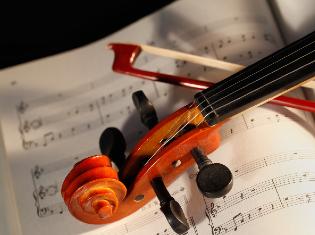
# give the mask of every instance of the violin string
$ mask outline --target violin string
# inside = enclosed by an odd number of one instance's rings
[[[267,74],[263,76],[258,79],[251,82],[242,87],[241,89],[243,89],[257,82],[270,75],[271,74],[272,74],[282,69],[299,60],[313,53],[314,53],[315,50],[312,51],[294,60],[289,63],[282,66],[277,69],[272,71],[272,72]],[[217,103],[223,99],[229,97],[239,91],[240,90],[235,90],[232,92],[228,93],[228,95],[219,99],[214,101],[212,104],[213,105]],[[209,98],[211,98],[210,96]]]
[[[245,81],[252,76],[260,71],[262,71],[266,69],[270,66],[274,64],[279,63],[277,62],[281,60],[277,60],[277,61],[263,68],[256,72],[251,74],[244,78],[237,81],[226,88],[223,88],[225,89],[219,91],[219,92],[214,94],[207,98],[209,99],[213,97],[215,95],[221,94],[226,90],[233,87],[234,86],[241,82]],[[225,83],[223,82],[217,85],[220,85],[215,88],[215,89],[219,89],[217,88],[220,87],[224,86],[227,81],[228,80],[224,80],[226,81]],[[302,49],[302,48],[299,49],[293,52],[286,56],[292,55],[298,51]],[[244,73],[244,72],[239,74],[235,77],[234,78],[236,79],[241,75]],[[313,44],[315,41],[312,41],[314,42],[310,43],[303,47],[304,48],[308,46],[309,45]],[[214,90],[210,90],[210,91],[205,93],[204,95],[206,95],[213,91]],[[269,73],[264,76],[264,77],[269,75],[272,73]],[[200,103],[201,104],[207,101],[205,100]],[[256,82],[258,80],[255,80],[255,81],[250,84],[252,84]],[[230,94],[224,97],[225,98],[232,94]],[[240,90],[235,90],[234,93],[238,91]],[[314,52],[314,50],[310,52],[310,53]],[[301,58],[300,56],[298,59]],[[272,74],[274,72],[273,70]],[[221,97],[220,101],[222,99]]]
[[[216,94],[216,95],[222,93],[226,90],[233,87],[234,86],[241,82],[243,82],[247,80],[254,75],[270,67],[271,66],[276,64],[288,57],[292,55],[314,43],[314,40],[306,45],[296,50],[276,61],[247,76],[244,78],[239,80],[227,87],[217,93]],[[246,88],[246,87],[255,83],[267,76],[289,65],[315,51],[312,51],[307,54],[302,56],[295,60],[290,62],[289,64],[285,64],[285,65],[272,72],[265,75],[259,79],[252,82],[241,88],[242,89]],[[213,103],[210,105],[212,105],[220,101],[225,98],[226,98],[239,91],[241,89],[238,89],[233,92],[228,94],[228,95],[217,100]],[[236,79],[244,73],[245,72],[241,72],[233,79]],[[218,85],[218,87],[223,86],[228,82],[224,82]],[[198,107],[204,103],[205,102],[207,102],[207,99],[199,103]],[[170,139],[174,138],[174,136],[171,136],[167,142],[166,140],[166,145]],[[176,126],[176,124],[181,120],[177,120],[177,121],[173,126]],[[211,96],[207,98],[211,98],[215,95],[214,94]],[[210,106],[206,106],[202,111],[207,108]],[[174,131],[173,127],[171,128],[173,129],[169,133],[173,132]],[[206,94],[211,92],[210,91],[206,93],[203,95],[208,95]],[[179,133],[177,132],[176,131],[175,136]],[[181,128],[179,132],[183,130]],[[186,124],[184,128],[187,126]],[[213,112],[215,111],[210,112],[212,113]]]
[[[273,83],[284,77],[285,77],[290,74],[299,70],[311,64],[314,64],[315,62],[315,60],[312,60],[312,61],[299,67],[296,69],[287,73],[276,79],[258,88],[254,89],[250,91],[244,95],[234,99],[231,101],[220,106],[215,109],[218,110],[228,105],[229,105],[234,102],[247,96],[252,93],[256,92],[257,91],[263,87],[264,87]],[[205,118],[210,114],[214,112],[216,110],[212,110],[212,111],[208,113],[203,117]],[[210,106],[210,105],[206,107],[204,108],[206,108]]]
[[[261,71],[265,70],[271,66],[276,64],[288,57],[309,46],[313,44],[314,40],[306,45],[296,50],[276,61],[270,64],[251,74],[240,80],[239,80],[225,88],[218,93],[215,94],[223,93],[226,90],[236,85],[241,82],[243,82],[247,80],[254,75]],[[189,121],[185,121],[185,124],[180,127],[174,134],[167,138],[165,142],[156,150],[152,156],[152,157],[156,155],[160,150],[162,148],[171,140],[175,137],[200,114],[196,114],[196,115],[192,117]],[[285,65],[276,70],[277,71],[282,69],[308,55],[314,52],[314,50],[304,55]],[[179,122],[182,123],[182,120],[188,118],[186,117],[181,118],[183,119],[178,119],[171,129],[168,133],[170,133],[174,131],[174,127],[178,128],[177,125]],[[275,72],[276,71],[273,71],[268,73],[259,79],[246,85],[245,87],[246,87],[257,82],[263,78]],[[247,95],[260,89],[261,88],[258,88],[254,90],[233,101],[229,102],[228,104],[235,102],[235,100],[237,100],[246,97]],[[264,86],[268,85],[273,82],[278,80],[283,77],[293,72],[291,72],[284,75],[279,78],[264,85]],[[231,96],[233,94],[244,88],[244,87],[241,88],[236,90],[225,97],[224,98]],[[205,102],[207,102],[207,99],[206,99],[200,103],[195,107],[199,108]],[[236,79],[244,73],[245,72],[241,72],[234,78]],[[224,86],[226,82],[221,82],[218,87],[220,87]],[[207,113],[204,119],[209,115],[215,111],[215,110],[210,111],[212,112]],[[201,112],[203,111],[207,108],[213,104],[210,104],[201,110]],[[227,104],[225,104],[215,109],[221,109],[221,108],[226,106]],[[216,103],[223,99],[223,98],[222,98],[214,102]],[[201,121],[201,122],[196,125],[198,126],[205,121]],[[211,96],[207,98],[209,98],[213,97],[213,95]],[[294,71],[301,69],[300,68],[302,67],[299,68]],[[307,65],[303,65],[305,66],[301,66],[304,67]],[[203,94],[206,95],[207,93]],[[301,42],[303,41],[302,39]]]
[[[244,89],[244,87],[240,87],[242,88],[237,89],[234,91],[230,93],[224,97],[221,98],[215,101],[210,105],[206,106],[202,111],[203,111],[207,108],[225,98],[226,98],[230,97],[233,94],[241,90],[242,89]],[[312,51],[305,55],[301,56],[293,61],[281,67],[277,70],[276,71],[277,71],[283,68],[288,66],[290,64],[297,61],[306,56],[313,53],[315,50],[312,50]],[[268,73],[259,79],[254,81],[251,83],[245,86],[246,88],[249,85],[253,84],[257,82],[263,78],[266,77],[275,72],[275,71],[273,71]],[[203,104],[208,101],[209,98],[214,97],[212,96],[205,98],[205,100],[201,102],[198,106]],[[223,92],[224,91],[219,91],[219,92],[215,94],[219,94]],[[208,95],[206,94],[212,91],[210,91],[204,94],[202,95]],[[218,107],[218,109],[224,107],[223,105],[222,107]],[[240,81],[237,81],[234,85],[237,83]],[[268,82],[267,84],[264,85],[268,85]],[[232,87],[233,85],[232,83],[232,86],[229,87]],[[247,78],[246,76],[245,80]],[[247,95],[243,96],[246,97],[246,96]],[[210,112],[213,113],[213,112],[214,111]],[[250,76],[253,74],[249,75]],[[265,68],[267,68],[266,66]],[[259,87],[258,89],[260,89]]]
[[[288,57],[311,45],[314,43],[315,43],[315,41],[312,41],[304,46],[296,50],[295,50],[291,53],[274,62],[266,66],[251,74],[239,80],[220,91],[219,93],[221,93],[230,88],[231,88],[241,82],[243,82],[245,81],[254,75],[270,67],[271,66],[276,64]],[[236,79],[238,78],[246,72],[243,70],[236,74],[235,75],[234,79]],[[228,82],[227,80],[223,80],[215,89],[217,89],[223,86]],[[214,97],[212,96],[208,97],[210,98]],[[204,94],[207,95],[207,93]]]
[[[175,133],[166,139],[166,141],[161,144],[158,149],[154,152],[150,158],[154,157],[163,147],[166,147],[164,146],[175,137],[179,134],[177,133],[179,133],[184,130],[186,126],[190,124],[199,114],[200,113],[198,113],[194,115],[191,119],[186,122],[185,123],[185,124],[179,127]],[[186,111],[189,113],[192,111],[190,110]],[[199,126],[202,122],[199,122],[201,123],[198,123]],[[198,106],[199,105],[195,106],[198,107]],[[187,117],[186,115],[185,119]],[[194,104],[193,102],[192,105]]]
[[[177,120],[171,125],[170,129],[167,134],[169,134],[173,132],[176,132],[178,129],[179,128],[178,124],[187,123],[186,118],[187,120],[187,116],[183,115],[182,114],[181,118],[177,118]],[[188,112],[190,112],[190,107],[191,109],[194,105],[194,103],[191,103],[188,107],[187,113]],[[170,137],[166,139],[166,145],[169,142],[172,137]],[[172,135],[174,136],[178,135],[176,134],[176,133]],[[191,121],[193,120],[188,120]]]
[[[295,70],[285,74],[284,75],[280,77],[275,80],[273,80],[266,84],[264,86],[268,85],[286,76],[291,73],[296,71],[312,63],[313,61],[305,65],[301,66]],[[242,96],[237,98],[233,101],[229,103],[228,104],[229,104],[235,101],[245,97],[249,94],[260,89],[261,87],[257,88],[255,90],[248,93]],[[205,100],[198,104],[197,107],[198,108],[205,102],[207,102],[207,100]],[[210,105],[207,106],[201,110],[201,112],[208,108],[216,102],[215,102]],[[302,55],[304,56],[302,56],[298,58],[294,61],[295,62],[300,59],[306,56],[306,55]],[[227,104],[225,104],[215,109],[220,109],[226,106]],[[273,71],[263,76],[265,77],[275,72]],[[283,68],[292,63],[291,61],[290,63],[286,64],[287,65],[280,67]],[[314,52],[315,50],[312,51],[307,54],[307,55],[310,54]],[[209,112],[206,116],[214,112],[214,111]],[[240,88],[235,91],[236,92],[244,88]]]
[[[217,93],[216,94],[216,95],[222,93],[226,90],[233,87],[234,86],[241,82],[243,82],[247,80],[251,77],[260,72],[270,67],[271,66],[276,64],[294,54],[314,43],[314,41],[311,42],[285,56],[278,60],[270,64],[247,76],[246,77],[239,80],[225,88]],[[172,129],[168,132],[170,133],[174,131],[174,125],[177,129],[177,125],[180,120],[178,119],[173,125],[171,128]],[[215,103],[219,102],[220,101],[224,98],[226,98],[239,90],[236,90],[228,95],[215,101]],[[269,73],[263,77],[250,83],[245,86],[246,87],[256,82],[269,75],[271,74]],[[217,89],[223,86],[228,82],[223,80],[225,82],[220,83],[215,89]],[[244,72],[240,72],[235,76],[235,80],[236,79],[242,75],[244,74]],[[290,64],[287,64],[278,69],[279,70],[284,67],[288,66]],[[204,100],[198,105],[201,105],[208,100]],[[300,41],[302,42],[304,41],[308,38],[305,38]],[[211,98],[215,95],[213,94],[213,95],[209,97],[207,98]],[[203,94],[206,95],[207,95],[207,93]],[[292,63],[296,61],[291,62]]]
[[[176,131],[175,134],[174,134],[165,141],[154,153],[151,157],[155,156],[165,145],[179,133],[196,118],[199,114],[198,112],[194,117],[193,117]],[[315,60],[301,66],[296,69],[285,74],[275,80],[272,81],[264,85],[265,86],[269,85],[282,78],[307,66],[315,62]],[[216,108],[216,110],[220,109],[238,100],[247,96],[249,94],[257,91],[262,87],[259,87],[240,97],[239,97],[232,101],[228,103]],[[212,113],[214,113],[215,110],[210,111],[212,112],[207,113],[204,117],[204,119],[209,115]],[[208,105],[199,112],[201,112],[205,110],[207,108],[211,106],[212,105]],[[201,103],[206,102],[204,101],[202,102],[195,107],[199,108],[201,104]],[[196,125],[198,126],[205,121],[203,120]]]

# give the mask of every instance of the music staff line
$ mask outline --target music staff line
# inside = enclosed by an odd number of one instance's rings
[[[45,203],[45,199],[50,199],[53,197],[60,196],[56,193],[60,192],[61,186],[62,181],[55,179],[54,183],[45,186],[41,184],[41,180],[42,181],[46,182],[45,178],[48,179],[54,177],[51,175],[59,171],[71,168],[73,164],[89,155],[97,151],[91,150],[84,153],[81,153],[75,156],[44,165],[40,166],[36,164],[31,170],[31,175],[34,188],[33,197],[35,201],[35,205],[37,213],[39,217],[43,217],[55,214],[60,214],[66,208],[63,201],[58,197],[59,202],[56,203],[56,200],[52,200],[55,202],[53,204]],[[155,200],[146,205],[142,210],[143,211],[150,209],[155,208],[159,205],[159,201]],[[181,186],[178,188],[173,190],[171,194],[174,197],[181,194],[185,189],[185,188]],[[45,206],[41,205],[45,204]]]
[[[57,195],[56,194],[60,191],[60,186],[58,186],[56,182],[54,184],[47,186],[46,187],[41,185],[37,187],[36,180],[36,179],[32,173],[32,180],[34,188],[33,195],[32,195],[35,202],[34,203],[38,217],[47,217],[45,216],[56,214],[56,213],[61,214],[65,211],[65,206],[63,202],[59,202],[52,204],[48,206],[42,206],[42,203],[46,196],[52,197]]]
[[[60,182],[57,182],[57,179],[55,179],[55,182],[47,186],[40,183],[41,178],[46,176],[50,178],[49,174],[68,168],[72,168],[73,164],[89,155],[92,152],[97,152],[94,150],[90,150],[83,153],[51,163],[42,166],[36,165],[31,170],[31,176],[33,184],[34,189],[33,193],[33,197],[35,201],[35,205],[38,217],[44,217],[55,214],[62,214],[66,208],[63,201],[44,206],[42,205],[47,197],[56,197],[58,192],[60,192],[61,186]]]
[[[252,15],[240,17],[231,17],[219,20],[220,21],[211,22],[201,25],[203,26],[196,27],[186,30],[182,33],[177,32],[179,38],[180,38],[185,42],[191,43],[192,45],[196,45],[201,43],[196,43],[196,41],[201,41],[200,38],[206,38],[202,41],[209,41],[209,38],[216,38],[212,41],[220,43],[220,40],[223,40],[215,36],[214,31],[217,29],[221,29],[232,24],[234,25],[248,23],[248,21],[266,25],[266,19],[263,17],[259,17]],[[169,41],[167,45],[164,44],[158,45],[162,47],[170,46],[171,49],[177,49],[177,41],[173,40],[171,47]],[[273,37],[268,33],[264,33],[264,37],[274,44],[277,44]],[[150,41],[148,44],[156,46],[156,42]],[[252,32],[247,32],[240,35],[248,33],[254,33]],[[192,34],[195,37],[191,37]]]
[[[315,156],[310,153],[305,152],[305,153],[298,151],[293,151],[295,152],[288,153],[284,153],[272,156],[262,157],[244,164],[239,167],[235,168],[237,169],[232,170],[233,174],[233,177],[237,178],[254,171],[276,164],[284,163],[289,161],[306,160],[315,160]]]
[[[275,49],[276,43],[274,39],[271,34],[267,33],[262,34],[258,34],[254,32],[248,32],[240,34],[236,35],[232,35],[223,39],[215,40],[198,48],[197,51],[201,53],[203,56],[212,55],[217,59],[223,60],[231,62],[236,62],[242,64],[247,64],[249,60],[261,58],[264,55],[268,54],[268,50],[267,52],[265,48],[263,51],[258,49],[244,48],[244,52],[227,56],[223,51],[224,49],[228,49],[233,46],[251,42],[252,41],[260,41],[261,43],[266,42],[271,43],[274,47],[269,51],[271,52]]]
[[[170,228],[169,224],[165,221],[164,216],[160,210],[156,209],[149,212],[144,215],[137,217],[132,220],[125,223],[114,228],[100,233],[101,235],[110,234],[126,234],[137,231],[139,229],[155,221],[158,221],[163,219],[165,227],[162,233],[159,233],[159,235],[173,234],[173,230]],[[193,217],[189,219],[190,228],[188,232],[188,234],[195,234],[197,235],[199,233],[195,233],[196,229],[195,222],[194,224]],[[186,207],[184,206],[187,205],[187,199],[185,195],[182,195],[176,199],[182,207]]]
[[[307,152],[305,149],[302,153],[300,150],[296,150],[289,153],[282,153],[265,157],[262,157],[237,167],[232,170],[233,176],[235,178],[237,178],[262,168],[277,164],[285,163],[291,161],[315,160],[315,156],[311,152]],[[212,230],[212,234],[221,234],[213,230],[214,226],[213,225],[213,220],[217,214],[214,213],[215,205],[210,200],[210,205],[206,198],[204,198],[204,202],[206,206],[206,214],[209,221],[209,225],[211,226]],[[244,199],[244,193],[240,192],[233,194],[238,196],[237,200],[239,200],[243,197]],[[301,172],[300,176],[303,179],[309,175]],[[196,173],[194,173],[189,176],[190,180],[196,177]],[[221,199],[221,204],[224,204],[224,200],[229,200],[225,197]],[[246,190],[250,193],[255,194],[255,189],[253,192],[250,190]],[[314,181],[314,177],[310,177],[310,181]],[[284,197],[284,202],[288,200],[288,197]],[[226,209],[232,205],[230,205],[224,209]],[[314,176],[314,173],[311,174]]]
[[[300,173],[295,173],[277,177],[264,181],[252,186],[238,192],[232,195],[224,197],[215,203],[211,201],[206,200],[207,205],[210,201],[210,208],[210,213],[212,217],[215,217],[222,212],[231,207],[243,202],[247,199],[254,197],[262,193],[272,190],[279,189],[279,188],[287,185],[300,183],[307,182],[315,182],[315,172],[302,172]]]
[[[26,150],[33,148],[42,147],[46,147],[50,144],[76,136],[85,133],[89,131],[94,130],[105,125],[121,119],[125,117],[127,114],[131,114],[133,112],[134,108],[129,105],[121,109],[106,115],[105,117],[98,116],[97,118],[88,121],[88,122],[76,124],[71,127],[67,128],[57,131],[50,131],[35,139],[30,140],[26,140],[25,136],[21,134],[22,142],[22,147]]]
[[[81,114],[92,112],[100,108],[106,107],[108,105],[112,105],[123,98],[130,94],[136,89],[138,89],[145,85],[145,80],[140,80],[131,85],[126,87],[122,87],[121,89],[114,91],[107,95],[104,95],[95,99],[93,99],[88,102],[78,105],[67,110],[63,110],[53,114],[39,117],[32,120],[27,120],[22,121],[19,128],[20,132],[27,133],[33,130],[39,129],[40,127],[45,126],[59,122],[77,116]]]
[[[253,116],[248,116],[248,114],[242,114],[239,119],[233,119],[228,122],[222,127],[220,132],[222,138],[227,138],[233,135],[241,133],[247,130],[266,125],[274,125],[279,123],[288,122],[292,122],[292,121],[289,115],[285,115],[277,113],[265,113]]]
[[[112,80],[115,79],[111,76],[107,75],[108,76],[103,76],[91,82],[79,85],[64,92],[56,93],[37,98],[30,100],[26,102],[22,101],[20,103],[17,107],[17,111],[22,114],[26,112],[41,106],[46,105],[57,102],[63,101],[73,97],[87,93],[94,90],[96,88],[106,85]]]
[[[248,16],[237,17],[239,16],[226,18],[218,21],[213,21],[207,24],[205,24],[201,27],[197,27],[191,30],[187,30],[183,35],[179,35],[184,39],[187,40],[192,38],[191,35],[195,35],[196,34],[200,31],[199,35],[200,34],[204,35],[209,32],[212,33],[216,29],[221,29],[226,26],[232,24],[234,25],[239,24],[246,24],[249,22],[253,22],[257,24],[261,24],[266,25],[266,18],[264,17],[259,16],[255,15],[246,15]]]
[[[189,224],[190,228],[186,233],[183,234],[187,235],[191,235],[193,234],[198,235],[198,231],[196,225],[196,224],[193,217],[188,217],[187,220]],[[153,235],[175,235],[179,234],[177,233],[173,230],[169,228],[165,228],[167,229],[161,229],[163,230],[156,233],[153,233]]]
[[[235,179],[242,176],[260,169],[273,165],[283,163],[290,161],[307,160],[315,160],[315,156],[311,153],[306,152],[302,152],[298,151],[294,151],[289,153],[282,153],[270,156],[258,158],[254,160],[239,166],[231,170],[233,175],[234,180]],[[189,175],[190,179],[195,178],[198,174],[195,172]]]
[[[72,167],[75,163],[83,159],[88,156],[93,155],[91,154],[96,154],[100,151],[97,149],[92,149],[87,151],[86,151],[71,157],[65,158],[61,160],[43,165],[39,166],[40,165],[35,165],[31,170],[31,175],[37,180],[41,178],[43,176],[60,170],[65,169]]]
[[[53,204],[54,205],[45,206],[43,207],[39,205],[39,199],[34,195],[36,211],[37,216],[41,218],[43,218],[51,215],[58,214],[63,214],[67,209],[65,204],[61,202]]]
[[[49,143],[75,136],[76,135],[84,133],[88,131],[99,127],[107,123],[118,120],[124,116],[124,114],[129,114],[133,112],[134,108],[129,105],[127,105],[124,109],[108,114],[100,116],[96,119],[90,121],[86,123],[79,124],[70,128],[65,129],[58,132],[46,132],[43,136],[36,139],[30,140],[28,142],[22,132],[21,134],[22,138],[22,144],[24,149],[27,150],[34,147],[46,147]],[[228,128],[223,127],[222,136],[223,138],[228,135],[230,136],[252,128],[259,127],[262,125],[272,124],[280,122],[280,120],[290,121],[290,119],[286,116],[278,114],[274,114],[276,118],[272,118],[269,114],[264,116],[265,120],[255,122],[255,119],[252,118],[250,119],[251,125],[244,122],[243,125],[237,125],[237,132],[233,126],[233,131],[230,131],[229,134],[226,134]],[[260,118],[263,118],[261,114]]]
[[[247,43],[251,40],[259,40],[263,42],[267,41],[275,46],[275,41],[272,35],[267,33],[262,34],[258,34],[254,32],[247,32],[242,34],[232,35],[223,39],[215,39],[208,43],[208,40],[200,47],[196,48],[192,51],[188,52],[191,53],[206,56],[210,56],[219,59],[230,61],[246,61],[263,57],[263,53],[267,53],[265,49],[262,53],[262,51],[245,48],[243,53],[228,56],[223,53],[218,53],[224,49],[234,46],[234,44]],[[190,77],[200,77],[200,75],[212,69],[211,67],[199,66],[195,64],[180,60],[176,60],[172,59],[174,61],[171,63],[167,63],[167,66],[156,68],[155,66],[157,58],[149,55],[140,56],[139,61],[136,62],[137,67],[142,67],[146,66],[150,68],[150,65],[154,67],[154,69],[159,71],[164,70],[168,68],[172,68],[176,70],[175,73],[179,75]],[[169,48],[173,49],[177,47],[174,46]],[[276,48],[272,48],[271,51],[272,51]],[[169,65],[174,64],[174,67]],[[197,74],[195,76],[192,74]],[[213,38],[213,35],[210,36]]]
[[[106,231],[99,233],[102,234],[126,234],[137,231],[139,229],[155,221],[164,220],[164,216],[159,209],[155,209],[135,218],[131,221],[125,223]],[[38,216],[42,218],[50,215],[57,214],[63,214],[66,210],[66,206],[61,202],[45,207],[37,207],[37,212]],[[188,221],[189,221],[190,227],[188,234],[198,234],[197,231],[196,226],[192,217],[190,217]],[[165,220],[164,226],[165,224],[165,229],[163,229],[163,233],[159,234],[172,234],[173,230],[169,226]],[[188,203],[185,195],[181,195],[177,201],[183,206]]]
[[[305,193],[287,196],[279,198],[278,200],[272,201],[261,206],[255,208],[243,213],[241,212],[235,215],[230,219],[226,221],[226,222],[216,226],[211,226],[213,235],[217,235],[226,234],[233,231],[237,231],[240,227],[250,222],[259,218],[280,210],[286,208],[303,204],[315,203],[315,192],[308,192],[310,193]]]

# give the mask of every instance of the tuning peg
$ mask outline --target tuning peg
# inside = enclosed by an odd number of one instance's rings
[[[209,198],[218,198],[223,196],[228,193],[231,189],[233,184],[233,177],[231,172],[228,167],[222,164],[218,163],[212,163],[210,159],[206,156],[203,153],[199,148],[194,148],[191,152],[198,166],[199,170],[198,174],[196,179],[197,185],[199,189],[203,195]]]
[[[165,216],[168,222],[172,228],[176,233],[181,234],[187,232],[189,228],[189,225],[181,207],[179,203],[175,201],[175,200],[170,194],[166,188],[163,181],[161,177],[155,177],[151,182],[151,184],[156,194],[156,195],[160,202],[160,209]]]
[[[139,90],[141,91],[137,91],[132,94],[132,99],[135,106],[140,115],[141,121],[148,129],[152,129],[158,122],[158,118],[154,107],[151,102],[150,102],[146,96],[143,91]]]
[[[105,129],[101,135],[99,141],[99,146],[102,154],[105,155],[109,156],[111,160],[115,163],[115,164],[120,170],[124,166],[126,159],[125,154],[126,146],[126,142],[123,135],[122,134],[119,129],[112,127]]]

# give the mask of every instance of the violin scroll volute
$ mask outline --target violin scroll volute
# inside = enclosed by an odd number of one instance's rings
[[[109,218],[115,214],[126,195],[127,190],[124,184],[119,181],[117,172],[112,168],[110,160],[106,155],[97,155],[85,159],[74,166],[64,181],[62,188],[62,195],[67,206],[71,214],[78,219],[84,222],[92,224],[99,224],[103,223],[103,220]]]

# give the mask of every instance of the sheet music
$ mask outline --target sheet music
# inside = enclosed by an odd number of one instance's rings
[[[298,39],[315,30],[315,26],[314,22],[315,18],[315,6],[313,0],[289,1],[280,0],[270,1],[270,3],[274,10],[275,16],[280,27],[284,37],[287,43],[293,42]]]
[[[20,234],[21,232],[20,227],[15,224],[19,220],[16,207],[11,179],[9,163],[6,161],[4,145],[2,135],[0,135],[0,212],[1,210],[0,217],[0,234]],[[0,127],[0,133],[2,133],[1,126]]]
[[[191,101],[194,91],[158,83],[131,78],[111,72],[112,52],[104,50],[105,46],[109,41],[130,41],[140,43],[145,43],[244,64],[249,64],[283,46],[266,1],[241,0],[230,2],[220,1],[210,4],[205,0],[200,0],[197,5],[194,0],[186,0],[177,2],[162,10],[105,39],[83,48],[0,72],[0,107],[2,111],[1,121],[7,155],[11,168],[15,197],[17,204],[22,234],[174,234],[159,210],[156,199],[151,202],[135,214],[115,223],[107,225],[90,225],[84,224],[71,217],[63,204],[60,193],[60,186],[64,177],[75,162],[87,156],[98,153],[98,139],[100,134],[106,127],[115,126],[122,130],[127,140],[129,150],[146,131],[140,122],[131,101],[132,92],[141,89],[150,97],[161,119],[172,111]],[[194,179],[195,173],[193,169],[178,179],[169,189],[182,206],[191,226],[188,234],[217,234],[253,231],[259,235],[259,226],[264,226],[272,232],[283,227],[268,226],[274,219],[272,207],[277,208],[284,222],[301,218],[300,210],[310,214],[313,206],[312,178],[315,171],[312,167],[314,152],[314,139],[313,124],[308,114],[288,109],[265,105],[228,122],[222,130],[223,141],[221,147],[210,156],[214,161],[223,162],[233,169],[235,180],[233,190],[224,199],[229,199],[231,204],[224,204],[223,199],[214,200],[204,199],[196,191]],[[182,61],[173,61],[144,54],[138,61],[137,66],[165,72],[181,74],[192,77],[210,78],[216,81],[228,75],[202,66],[195,66]],[[289,188],[293,183],[283,186],[279,179],[287,179],[298,181],[302,179],[301,186],[310,185],[309,189]],[[258,194],[249,193],[256,184],[262,191],[276,181],[280,181],[271,189]],[[218,210],[218,206],[225,209],[213,218],[214,209]],[[231,200],[241,194],[244,201]],[[280,203],[287,205],[280,210]],[[293,200],[302,202],[293,204]],[[276,191],[280,194],[274,197]]]

